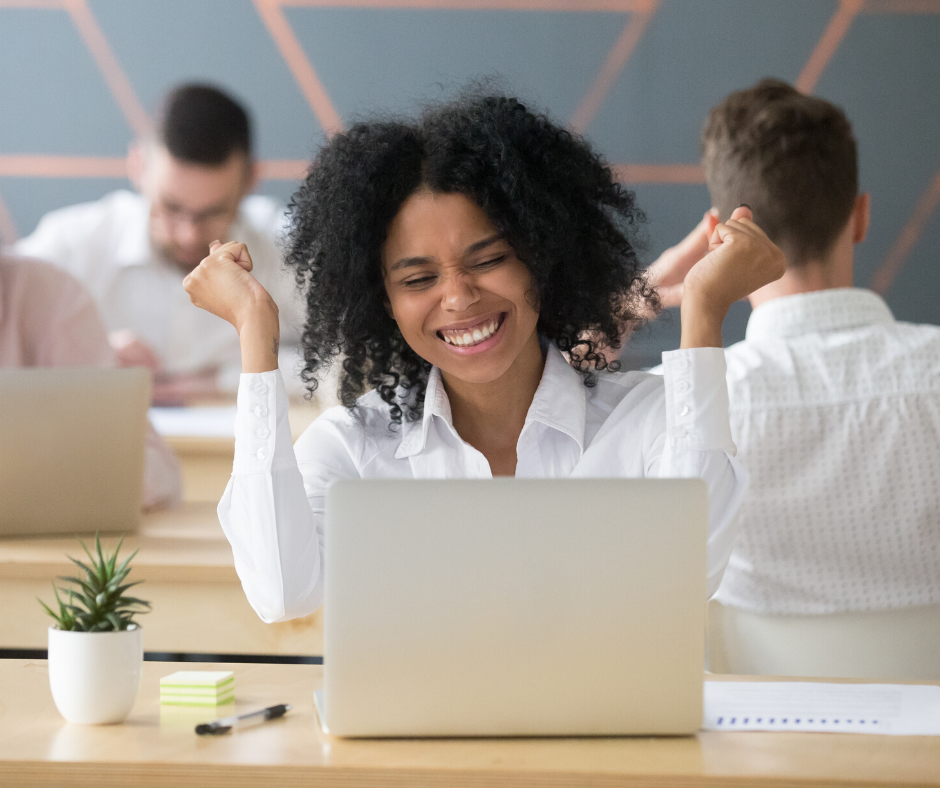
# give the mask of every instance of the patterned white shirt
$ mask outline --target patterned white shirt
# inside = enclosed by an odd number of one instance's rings
[[[759,306],[750,317],[745,340],[726,350],[732,433],[742,462],[751,474],[752,484],[741,511],[741,531],[717,597],[723,603],[762,614],[819,614],[899,608],[940,602],[940,327],[896,322],[884,301],[872,292],[848,287],[778,298]]]

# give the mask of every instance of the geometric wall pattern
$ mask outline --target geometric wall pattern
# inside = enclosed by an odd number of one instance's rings
[[[635,191],[647,217],[645,254],[649,260],[692,228],[709,204],[698,161],[698,134],[707,109],[729,92],[772,74],[841,105],[853,122],[860,147],[862,187],[873,195],[872,224],[868,241],[857,250],[856,283],[884,293],[899,319],[940,324],[940,0],[476,0],[0,0],[0,242],[29,233],[45,211],[126,186],[124,155],[129,141],[149,128],[149,112],[169,85],[196,78],[221,84],[253,110],[263,174],[261,191],[288,199],[313,152],[326,137],[370,110],[407,111],[424,99],[442,97],[471,78],[488,77],[587,136]],[[677,342],[678,319],[668,314],[633,340],[624,360],[643,365]],[[741,339],[748,308],[740,303],[726,322],[725,342]]]

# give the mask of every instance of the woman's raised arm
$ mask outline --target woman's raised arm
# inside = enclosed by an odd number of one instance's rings
[[[322,518],[316,519],[308,501],[294,451],[288,417],[289,403],[278,365],[279,322],[277,304],[251,274],[252,260],[244,243],[215,243],[210,248],[210,254],[184,279],[184,287],[194,304],[230,322],[239,333],[243,373],[239,381],[234,469],[218,508],[219,521],[232,547],[236,569],[249,602],[261,618],[269,623],[312,613],[322,602],[323,552]]]

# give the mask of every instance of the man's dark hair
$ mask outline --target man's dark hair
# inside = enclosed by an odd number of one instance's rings
[[[389,226],[409,196],[420,190],[463,195],[481,208],[530,271],[539,308],[538,333],[568,355],[588,386],[608,363],[598,351],[600,342],[619,349],[624,326],[641,322],[647,308],[658,304],[634,249],[635,226],[643,219],[632,194],[615,180],[611,170],[585,141],[512,98],[469,91],[451,103],[428,108],[421,120],[378,119],[354,124],[348,131],[334,135],[318,154],[291,205],[292,226],[285,259],[306,291],[307,313],[303,339],[306,383],[313,389],[324,365],[342,357],[341,400],[352,409],[358,397],[373,388],[390,408],[391,422],[417,419],[421,414],[430,364],[409,347],[388,311],[380,254]]]
[[[187,163],[215,166],[225,163],[233,153],[243,153],[251,157],[251,131],[249,118],[245,109],[229,96],[213,86],[199,84],[187,84],[176,88],[165,97],[157,124],[157,138],[167,149],[174,158]]]
[[[830,250],[849,219],[858,191],[858,167],[856,142],[849,122],[841,109],[819,98],[804,95],[783,81],[765,78],[749,89],[735,92],[711,110],[702,132],[702,152],[706,180],[714,204],[724,221],[740,203],[751,207],[755,221],[785,253],[790,263],[797,266],[811,258],[824,257]]]

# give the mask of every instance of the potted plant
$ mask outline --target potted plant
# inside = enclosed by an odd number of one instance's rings
[[[81,577],[58,577],[72,586],[66,589],[53,587],[58,609],[57,613],[39,599],[47,613],[57,622],[48,629],[48,664],[52,696],[59,711],[68,722],[86,724],[121,723],[131,711],[139,687],[143,657],[142,629],[133,619],[134,615],[149,612],[150,603],[127,595],[128,590],[142,581],[126,582],[136,550],[118,565],[117,558],[124,538],[111,555],[104,553],[97,535],[95,556],[80,542],[88,558],[88,563],[69,557],[81,571]]]

